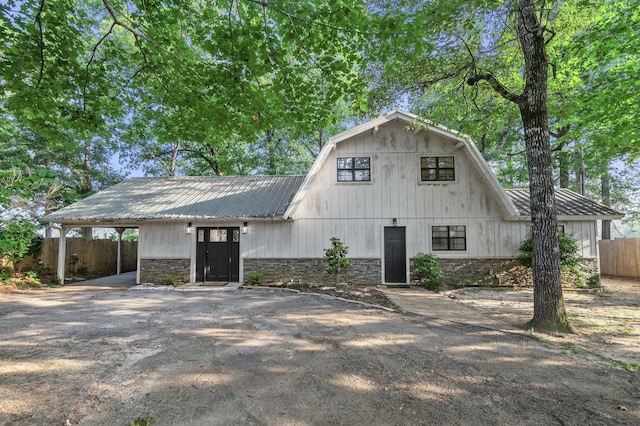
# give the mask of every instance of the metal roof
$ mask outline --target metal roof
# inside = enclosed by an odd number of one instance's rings
[[[557,213],[558,216],[574,216],[585,217],[585,219],[594,219],[594,217],[602,219],[620,219],[624,214],[609,207],[587,198],[568,189],[556,189],[555,194]],[[506,189],[507,194],[512,200],[514,204],[519,211],[521,216],[531,216],[530,203],[530,193],[528,189]]]
[[[285,211],[302,183],[304,176],[234,176],[230,177],[182,177],[160,178],[131,178],[45,216],[40,221],[45,222],[70,223],[99,222],[122,222],[142,220],[189,220],[212,219],[282,219]]]

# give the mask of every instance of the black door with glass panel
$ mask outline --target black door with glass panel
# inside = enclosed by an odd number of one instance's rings
[[[405,227],[384,227],[384,245],[385,267],[385,283],[406,283],[406,256]]]
[[[196,268],[196,281],[201,282],[209,281],[214,282],[219,282],[228,281],[235,282],[239,281],[239,246],[240,232],[239,228],[225,227],[220,227],[216,228],[197,228],[197,235]]]

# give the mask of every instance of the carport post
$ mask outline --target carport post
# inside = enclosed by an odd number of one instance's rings
[[[117,269],[116,274],[119,275],[121,274],[121,263],[122,265],[121,258],[122,252],[121,248],[122,244],[122,235],[125,229],[125,228],[120,227],[116,227],[115,229],[118,235],[117,256]]]
[[[59,245],[58,256],[57,273],[57,277],[61,285],[64,285],[65,272],[66,248],[66,235],[69,230],[69,228],[63,225],[60,229]]]

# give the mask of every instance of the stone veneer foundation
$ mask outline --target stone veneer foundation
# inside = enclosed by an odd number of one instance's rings
[[[245,282],[252,273],[261,273],[265,282],[285,282],[293,280],[308,283],[329,282],[334,278],[325,273],[326,261],[322,258],[244,258],[243,263],[243,273]],[[381,280],[381,260],[373,258],[352,258],[352,265],[340,276],[340,281],[352,284],[379,284]]]
[[[483,259],[479,258],[471,259],[440,259],[440,264],[445,275],[444,283],[455,286],[482,283],[486,285],[498,285],[497,273],[512,267],[516,262],[512,259]],[[411,271],[413,272],[415,258],[410,259]],[[414,281],[412,273],[412,283]]]
[[[177,281],[188,282],[190,275],[190,259],[140,259],[140,283],[148,283],[161,284],[164,279],[170,277]]]

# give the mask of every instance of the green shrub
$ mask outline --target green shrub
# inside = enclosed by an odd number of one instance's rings
[[[0,226],[0,257],[5,257],[12,262],[16,263],[22,260],[29,252],[33,245],[36,234],[37,226],[25,219],[18,220],[6,223]]]
[[[440,262],[436,255],[430,254],[418,253],[414,260],[414,275],[419,280],[420,284],[426,288],[434,290],[440,285],[444,278],[444,273],[440,265]]]
[[[247,282],[252,285],[261,285],[263,282],[263,274],[260,272],[256,272],[251,274],[248,276]]]
[[[560,260],[562,266],[574,266],[580,263],[580,259],[578,252],[579,246],[575,239],[571,235],[561,232],[558,237],[559,237]],[[521,254],[517,258],[517,260],[520,265],[527,267],[532,267],[532,262],[533,242],[531,236],[530,236],[520,244],[519,250]]]
[[[13,268],[11,268],[7,266],[2,266],[4,267],[0,267],[0,282],[2,282],[6,284],[8,284],[10,279],[13,277],[14,272]]]
[[[587,289],[600,288],[601,286],[599,274],[596,266],[592,263],[579,262],[574,265],[563,266],[561,269],[562,282],[563,286],[567,286]]]
[[[87,265],[85,264],[81,264],[77,269],[76,273],[80,275],[87,275],[89,271]]]
[[[344,245],[340,239],[336,237],[330,238],[331,246],[329,249],[323,249],[325,253],[324,258],[327,263],[325,270],[327,273],[335,276],[336,281],[338,282],[341,272],[352,264],[352,261],[346,257],[348,253],[348,247]]]
[[[175,277],[171,275],[165,275],[161,280],[161,284],[166,285],[174,285],[176,282],[176,277]]]

